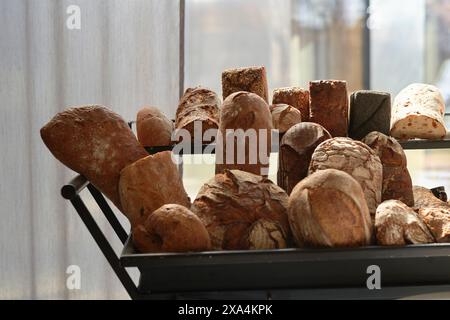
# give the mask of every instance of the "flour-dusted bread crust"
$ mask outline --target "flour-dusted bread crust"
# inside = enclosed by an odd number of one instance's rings
[[[265,67],[251,67],[247,68],[231,69],[223,72],[222,76],[222,80],[223,100],[227,99],[231,95],[234,93],[243,91],[246,92],[253,93],[261,97],[268,105],[269,101],[268,86],[266,71]]]
[[[411,207],[414,207],[414,197],[411,177],[407,167],[407,157],[402,147],[395,138],[390,137],[378,132],[372,132],[361,141],[366,144],[374,150],[381,160],[383,167],[383,180],[382,201],[393,200],[398,200]]]
[[[332,138],[326,129],[316,123],[305,122],[296,125],[287,131],[287,132],[282,139],[280,148],[278,168],[278,185],[289,194],[300,181],[307,177],[312,155],[317,147],[323,142]]]
[[[163,152],[142,159],[128,166],[122,170],[120,177],[119,188],[121,201],[124,212],[127,216],[132,226],[143,223],[142,219],[146,217],[150,213],[167,204],[177,204],[190,208],[190,200],[185,190],[179,173],[177,167],[173,161],[171,152]]]
[[[376,210],[382,200],[383,167],[380,159],[371,148],[364,143],[347,138],[335,138],[327,141],[318,146],[312,157],[309,173],[311,174],[321,170],[332,169],[341,170],[351,175],[355,180],[359,182],[364,192],[371,216],[375,217]]]
[[[288,196],[285,192],[270,181],[260,176],[241,171],[227,171],[223,174],[217,175],[202,187],[191,209],[204,223],[210,235],[213,248],[219,250],[278,249],[285,248],[290,242],[291,235],[287,215]]]
[[[152,107],[144,107],[138,112],[136,121],[137,135],[138,139],[142,146],[147,147],[153,147],[168,146],[173,144],[172,139],[172,135],[174,128],[173,122],[168,119],[159,109]]]
[[[273,105],[282,104],[286,104],[291,106],[300,111],[302,118],[303,122],[308,122],[310,117],[310,98],[309,91],[301,88],[295,87],[289,87],[287,88],[280,88],[275,90],[273,94]]]
[[[175,125],[176,129],[183,129],[188,131],[192,140],[196,139],[201,142],[207,144],[213,141],[204,141],[204,135],[206,131],[213,129],[218,130],[219,124],[221,102],[216,93],[206,88],[197,87],[187,89],[180,101],[176,115],[176,123]],[[201,137],[195,137],[195,126],[196,122],[198,127],[201,123],[201,130],[196,134],[201,134]]]
[[[389,200],[382,203],[377,209],[375,226],[376,232],[377,243],[382,246],[401,246],[413,244],[428,244],[436,242],[426,225],[413,209],[409,207],[402,202],[397,200]]]
[[[333,137],[348,137],[349,107],[349,101],[347,90],[347,85],[346,81],[328,80],[326,81],[314,81],[310,82],[310,121],[321,125],[330,132]]]
[[[283,104],[272,105],[270,109],[272,114],[273,126],[274,130],[278,130],[281,135],[285,134],[289,129],[297,124],[302,122],[302,115],[300,111],[289,105]]]
[[[395,99],[392,112],[391,131],[391,135],[396,138],[402,140],[417,139],[441,140],[445,138],[447,131],[444,124],[445,104],[444,99],[439,89],[435,86],[424,84],[412,84],[400,92]]]
[[[358,182],[345,172],[331,169],[320,171],[306,178],[295,187],[289,199],[289,220],[295,241],[298,247],[324,247],[328,248],[343,247],[359,247],[371,244],[373,229],[372,222],[362,188]]]
[[[269,107],[265,101],[256,94],[245,92],[240,92],[230,95],[224,102],[221,113],[220,128],[220,134],[218,138],[219,147],[216,151],[216,174],[223,173],[227,170],[240,170],[259,175],[267,176],[268,172],[271,148],[271,144],[272,118]],[[233,133],[238,133],[239,128],[246,133],[254,133],[253,139],[246,139],[245,149],[238,150],[238,139],[234,139],[234,157],[227,152],[227,148],[232,149]],[[264,131],[266,136],[260,134],[260,130]]]
[[[372,132],[379,132],[389,136],[390,132],[391,112],[391,94],[384,92],[371,91],[365,90],[353,92],[350,98],[350,112],[349,137],[356,140],[362,140],[367,135]]]
[[[203,224],[197,216],[184,206],[170,204],[163,206],[150,214],[143,223],[133,228],[133,245],[142,253],[181,253],[209,251],[211,248],[211,243],[208,232]]]
[[[127,124],[120,116],[103,106],[93,105],[68,109],[58,114],[46,125],[40,131],[43,141],[56,158],[69,168],[84,176],[113,202],[118,208],[122,210],[118,189],[120,172],[126,166],[148,155],[146,151],[139,143]]]

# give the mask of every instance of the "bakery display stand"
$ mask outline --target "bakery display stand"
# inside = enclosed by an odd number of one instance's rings
[[[431,293],[450,292],[450,244],[440,244],[400,247],[373,247],[350,249],[294,249],[263,251],[216,252],[177,254],[140,254],[135,251],[131,242],[129,233],[125,230],[102,194],[82,176],[78,176],[61,188],[62,197],[70,201],[129,295],[131,299],[301,299],[395,299]],[[118,255],[93,217],[80,194],[85,188],[89,191],[124,247],[122,252]],[[438,141],[416,141],[401,143],[405,150],[436,149],[450,149],[450,140]],[[381,289],[369,290],[367,284],[375,268],[379,268]],[[139,284],[135,283],[126,268],[137,268],[140,272]],[[173,149],[170,147],[146,148],[150,154]],[[189,154],[204,153],[206,146],[191,149]]]

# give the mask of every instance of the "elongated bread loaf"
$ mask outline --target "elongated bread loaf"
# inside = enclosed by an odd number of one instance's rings
[[[122,210],[118,189],[120,173],[123,168],[149,155],[140,144],[126,122],[120,116],[103,106],[93,105],[69,109],[56,115],[48,124],[41,129],[41,136],[44,142],[54,156],[69,168],[84,176],[113,202],[118,208]]]
[[[223,72],[222,77],[223,100],[225,100],[234,93],[243,91],[246,92],[253,93],[259,96],[264,99],[267,104],[269,104],[269,98],[268,85],[266,71],[265,67],[251,67],[247,68],[231,69]]]
[[[136,124],[137,132],[138,139],[142,146],[147,147],[153,147],[168,146],[173,144],[172,139],[172,135],[174,127],[173,123],[158,109],[153,107],[145,107],[138,112]]]
[[[149,156],[134,163],[123,169],[120,176],[119,188],[121,201],[124,211],[133,226],[143,223],[142,219],[147,217],[148,215],[162,206],[168,204],[177,204],[190,208],[190,200],[185,190],[180,176],[177,167],[173,161],[171,152],[162,152],[151,156]]]
[[[367,205],[362,188],[358,182],[345,172],[331,169],[317,172],[305,179],[296,186],[289,199],[289,205],[288,216],[295,241],[298,247],[356,247],[370,245],[372,240],[373,228]]]
[[[400,92],[395,99],[392,112],[391,131],[391,135],[396,138],[401,140],[416,139],[422,139],[439,140],[444,139],[447,133],[444,122],[445,106],[444,99],[439,89],[434,86],[425,84],[412,84]]]
[[[225,101],[221,112],[220,131],[218,138],[218,148],[216,151],[216,174],[223,173],[227,170],[240,170],[259,175],[267,176],[268,172],[271,148],[271,141],[272,119],[269,107],[265,101],[256,94],[245,92],[239,92],[231,95]]]
[[[211,143],[213,141],[204,141],[204,135],[207,130],[214,129],[218,130],[219,122],[221,102],[217,94],[210,90],[201,87],[187,89],[179,104],[176,115],[176,123],[175,125],[177,130],[183,129],[188,131],[192,140],[200,141],[205,144]],[[196,126],[202,129],[195,132]],[[202,136],[197,138],[196,134]]]

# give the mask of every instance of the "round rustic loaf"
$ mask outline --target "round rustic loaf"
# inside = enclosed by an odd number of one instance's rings
[[[218,137],[218,146],[216,152],[216,174],[222,173],[226,170],[240,170],[259,175],[267,176],[268,172],[271,148],[272,118],[268,104],[260,97],[256,94],[245,92],[239,92],[231,95],[225,100],[221,111],[220,130],[220,134]],[[247,133],[253,133],[254,139],[250,139],[240,140],[235,137],[233,139],[233,133],[238,133],[239,128]],[[227,160],[227,145],[234,142],[234,158],[231,154]],[[245,148],[238,148],[240,141],[245,143]],[[266,137],[260,136],[260,132],[264,132]]]
[[[211,242],[208,233],[203,224],[197,216],[184,206],[169,204],[158,209],[149,215],[143,223],[136,226],[133,230],[133,244],[141,253],[178,253],[207,251],[211,249]]]
[[[289,194],[300,181],[307,177],[310,163],[312,155],[316,148],[323,142],[332,138],[329,132],[324,128],[318,124],[307,122],[300,123],[289,129],[282,139],[280,149],[278,169],[278,185]]]
[[[289,209],[288,213],[291,228],[297,247],[357,247],[371,244],[373,228],[371,219],[361,186],[358,182],[345,172],[331,169],[317,172],[305,179],[296,186],[289,199]]]
[[[118,208],[122,210],[118,188],[120,173],[123,168],[132,163],[149,155],[138,141],[126,122],[117,114],[103,106],[92,105],[68,109],[58,114],[45,126],[40,131],[42,139],[48,148],[56,158],[69,168],[84,176],[113,202]]]
[[[138,112],[136,124],[137,132],[138,139],[142,146],[147,147],[151,147],[168,146],[173,144],[172,139],[172,135],[174,127],[173,123],[158,109],[153,107],[145,107]]]
[[[219,250],[230,250],[267,249],[286,248],[290,241],[290,232],[287,214],[288,197],[286,193],[270,181],[260,176],[241,171],[230,171],[226,170],[224,174],[217,175],[202,187],[192,207],[192,211],[203,221],[210,235],[213,248]]]
[[[411,207],[414,206],[414,199],[412,181],[410,174],[407,167],[407,157],[401,145],[393,138],[378,132],[372,132],[361,141],[372,148],[379,157],[383,166],[383,177],[382,200],[383,202],[389,200],[398,200]]]
[[[432,243],[436,242],[425,224],[412,208],[410,208],[403,203],[397,200],[390,200],[382,203],[377,209],[375,226],[376,232],[377,244],[384,246],[402,246],[410,244],[426,244]]]
[[[383,168],[380,160],[373,150],[364,143],[347,138],[335,138],[324,142],[318,146],[312,157],[309,172],[311,174],[321,170],[330,169],[335,169],[343,171],[351,175],[355,180],[359,182],[364,192],[371,216],[375,217],[377,207],[381,204],[382,194]]]
[[[302,121],[302,115],[300,111],[289,105],[283,104],[272,105],[271,109],[273,124],[273,128],[277,130],[282,134],[286,133],[289,129]]]
[[[142,223],[146,212],[152,212],[166,204],[177,204],[190,208],[190,200],[185,190],[180,176],[177,167],[173,161],[171,152],[162,152],[151,156],[149,156],[134,163],[123,169],[120,176],[119,187],[120,197],[124,212],[127,216],[132,226]]]

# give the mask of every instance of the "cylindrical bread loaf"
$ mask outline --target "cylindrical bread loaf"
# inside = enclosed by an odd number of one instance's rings
[[[225,100],[234,93],[241,92],[246,92],[253,93],[259,96],[268,104],[269,102],[269,98],[268,85],[266,71],[265,67],[247,67],[249,68],[244,68],[225,70],[222,75],[223,100]]]
[[[342,247],[359,247],[371,244],[373,228],[371,219],[361,186],[358,182],[345,172],[331,169],[318,172],[306,178],[295,187],[289,199],[289,206],[288,215],[294,239],[298,247],[325,247],[329,248]]]
[[[217,140],[218,143],[216,153],[216,174],[222,173],[226,170],[240,170],[259,175],[267,176],[269,167],[271,147],[272,118],[269,107],[265,101],[255,94],[246,92],[239,92],[231,95],[225,101],[221,113],[220,130]]]
[[[310,163],[312,155],[316,148],[323,142],[332,138],[328,131],[318,124],[307,122],[300,123],[289,129],[282,139],[280,149],[278,169],[278,185],[289,194],[300,181],[307,177]]]
[[[123,169],[120,176],[119,188],[121,201],[124,212],[127,216],[132,226],[143,223],[142,220],[146,212],[152,212],[166,204],[177,204],[190,208],[190,201],[184,187],[176,165],[173,160],[171,152],[162,152],[151,156],[149,156],[134,163]]]
[[[154,147],[169,146],[173,144],[172,139],[172,135],[174,128],[173,124],[159,109],[152,107],[144,107],[138,112],[136,121],[137,135],[138,139],[142,146],[147,147]]]
[[[270,181],[260,176],[241,171],[227,171],[223,174],[217,175],[202,187],[192,207],[192,211],[201,219],[209,232],[213,248],[219,250],[242,250],[277,249],[285,248],[290,242],[291,235],[287,215],[288,196],[285,192]]]
[[[445,105],[444,99],[439,89],[435,86],[423,84],[412,84],[400,92],[395,99],[392,112],[391,131],[391,136],[401,140],[420,139],[441,140],[445,138],[447,131],[444,123]]]
[[[390,93],[364,90],[353,92],[350,98],[350,112],[349,137],[356,140],[361,140],[367,135],[372,132],[380,132],[388,136],[390,132],[391,110],[391,98]]]
[[[289,105],[283,104],[272,105],[270,109],[272,116],[273,124],[273,128],[279,131],[280,135],[285,134],[289,129],[297,124],[302,122],[302,115],[300,111]]]
[[[346,81],[328,80],[326,81],[314,81],[310,82],[310,121],[321,125],[330,132],[333,137],[348,137],[349,106]]]
[[[376,210],[381,202],[382,196],[383,168],[380,159],[371,148],[361,142],[346,138],[335,138],[327,141],[318,146],[312,157],[309,173],[311,174],[321,170],[332,169],[341,170],[351,175],[355,180],[359,182],[362,188],[371,214],[374,219]]]
[[[219,126],[220,110],[221,102],[217,94],[210,90],[201,87],[187,89],[179,104],[176,115],[176,129],[179,130],[183,129],[188,131],[191,137],[191,141],[199,141],[205,144],[211,143],[213,141],[204,141],[204,136],[205,132],[211,129],[217,130]],[[199,129],[201,124],[201,129],[196,132],[196,122]],[[196,137],[196,135],[201,135],[201,137]]]
[[[176,253],[199,252],[211,250],[211,243],[208,232],[198,217],[184,206],[168,204],[149,214],[144,222],[133,229],[133,245],[142,253]]]
[[[301,88],[295,87],[284,88],[276,89],[273,94],[273,105],[282,104],[286,104],[291,106],[300,111],[302,118],[303,122],[308,122],[310,117],[310,98],[309,91]]]
[[[375,226],[377,243],[382,246],[402,246],[412,244],[426,244],[433,243],[436,241],[425,224],[413,209],[409,207],[402,202],[397,200],[390,200],[382,203],[377,209]]]
[[[118,189],[120,173],[123,168],[149,155],[138,141],[126,122],[121,117],[104,106],[93,105],[74,108],[70,108],[63,112],[59,113],[45,126],[40,131],[43,141],[54,156],[66,166],[84,176],[118,207],[122,211]]]
[[[383,166],[383,178],[382,201],[393,200],[398,200],[410,207],[414,207],[414,197],[411,177],[407,167],[407,157],[401,145],[393,138],[378,132],[372,132],[361,141],[373,149],[375,153],[379,156]]]

